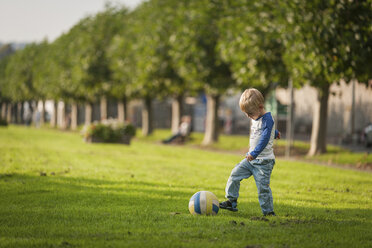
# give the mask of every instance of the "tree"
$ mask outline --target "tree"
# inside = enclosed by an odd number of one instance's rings
[[[330,85],[343,79],[347,82],[354,79],[367,83],[372,73],[371,69],[372,59],[372,34],[371,30],[372,16],[372,1],[307,1],[291,0],[281,2],[279,8],[286,9],[285,14],[281,18],[285,27],[283,31],[283,38],[286,43],[286,51],[284,58],[287,67],[292,68],[291,76],[295,82],[308,82],[317,89],[318,96],[314,114],[312,134],[309,155],[313,155],[326,152],[326,141],[328,98],[330,93]]]
[[[56,87],[53,83],[53,79],[52,75],[53,69],[53,64],[50,57],[50,46],[46,40],[37,45],[34,49],[38,50],[32,65],[32,70],[34,85],[37,90],[39,98],[37,100],[42,100],[42,110],[40,116],[40,125],[42,126],[45,121],[45,101],[51,98]]]
[[[240,90],[253,87],[258,89],[265,97],[273,88],[278,86],[287,87],[288,84],[292,85],[289,76],[289,71],[283,59],[285,52],[285,46],[282,37],[282,25],[278,20],[281,14],[281,9],[272,7],[276,5],[276,1],[269,0],[259,1],[251,1],[235,0],[226,9],[226,13],[219,23],[221,29],[224,34],[219,42],[219,49],[224,60],[230,63],[233,76],[237,82],[237,88]],[[290,145],[291,135],[291,131],[287,131],[287,141]],[[291,123],[287,123],[288,130],[291,130]],[[287,115],[291,118],[291,111]],[[289,109],[292,110],[292,104]]]
[[[283,55],[285,52],[285,47],[281,38],[281,25],[276,21],[278,9],[274,8],[275,2],[270,0],[262,1],[251,1],[235,0],[225,8],[225,14],[219,23],[220,30],[223,34],[220,39],[218,48],[224,61],[231,65],[232,74],[237,83],[237,89],[243,89],[253,87],[258,88],[265,96],[274,85],[286,86],[288,82],[288,70],[283,60]]]
[[[108,55],[110,58],[109,65],[112,72],[112,77],[110,91],[110,95],[117,99],[118,103],[118,118],[120,122],[129,121],[127,107],[129,99],[134,96],[133,88],[131,86],[134,82],[135,73],[136,69],[135,64],[136,55],[134,50],[135,42],[135,35],[130,27],[133,22],[131,15],[128,13],[121,18],[121,30],[113,37],[108,50]]]
[[[0,47],[0,108],[1,116],[0,114],[0,119],[4,119],[6,118],[5,113],[6,115],[6,104],[12,100],[8,97],[7,97],[5,92],[4,91],[4,87],[6,87],[6,67],[11,55],[15,52],[10,44],[7,44]]]
[[[101,98],[101,102],[105,102],[108,96],[110,96],[112,81],[112,71],[110,67],[110,58],[108,55],[109,48],[113,39],[123,28],[123,20],[127,13],[127,9],[123,7],[111,5],[109,2],[105,7],[104,11],[100,12],[93,17],[86,33],[84,31],[85,47],[86,52],[83,56],[87,59],[86,77],[84,81],[84,86],[90,90],[96,98]],[[107,116],[106,109],[101,108],[101,119],[105,119]],[[85,49],[82,46],[81,49]]]
[[[175,69],[170,53],[171,48],[169,42],[170,36],[173,30],[173,25],[170,21],[174,15],[175,4],[170,5],[172,1],[161,0],[142,3],[131,15],[131,24],[127,26],[130,28],[129,35],[132,44],[127,46],[130,51],[131,56],[134,67],[132,73],[132,83],[130,89],[133,95],[143,99],[142,130],[143,134],[147,135],[151,134],[153,129],[152,118],[152,103],[153,99],[168,96],[171,94],[180,95],[185,88],[185,84]]]
[[[72,123],[76,123],[77,108],[76,104],[86,102],[86,124],[91,123],[92,106],[90,105],[99,99],[104,103],[111,90],[112,72],[110,68],[110,59],[107,54],[111,41],[121,28],[121,20],[127,11],[125,8],[120,8],[108,4],[103,12],[98,13],[94,16],[89,16],[83,19],[72,28],[56,40],[53,45],[55,54],[53,56],[57,62],[57,79],[59,87],[59,96],[72,104],[73,114],[72,119]],[[101,114],[101,118],[105,118],[107,114],[104,108]]]
[[[36,86],[35,81],[35,77],[33,67],[34,63],[40,52],[40,48],[38,44],[33,43],[26,46],[23,50],[19,50],[12,55],[7,62],[5,70],[5,78],[2,89],[5,96],[13,103],[28,101],[31,108],[31,112],[33,112],[33,104],[35,99],[39,99],[42,94]],[[10,115],[11,108],[8,107],[8,115]]]
[[[229,88],[233,87],[235,83],[232,77],[229,64],[223,61],[217,48],[221,33],[218,23],[224,12],[224,1],[211,1],[204,0],[200,1],[182,1],[177,12],[179,16],[177,19],[180,24],[170,40],[172,46],[171,55],[176,65],[177,71],[186,82],[194,84],[196,88],[202,89],[207,95],[207,111],[205,135],[202,144],[207,145],[217,141],[219,132],[218,127],[218,119],[217,112],[219,105],[220,96]]]
[[[83,38],[84,32],[90,23],[90,18],[87,17],[74,26],[66,33],[62,35],[52,43],[52,49],[51,58],[54,64],[55,70],[53,74],[54,82],[57,88],[53,96],[54,100],[54,109],[57,110],[56,102],[63,100],[65,104],[70,103],[75,104],[78,102],[84,102],[88,99],[94,102],[90,89],[86,89],[83,84],[86,77],[84,70],[87,65],[86,59],[81,55],[85,50],[83,49],[85,42]],[[65,120],[63,120],[62,128],[67,128]],[[66,107],[64,108],[62,116],[65,118]],[[75,115],[71,117],[75,120]]]
[[[157,28],[158,32],[157,32],[159,43],[160,57],[163,62],[162,65],[162,71],[160,75],[163,79],[166,89],[165,96],[172,96],[172,114],[171,127],[172,133],[177,133],[179,130],[179,126],[181,122],[181,117],[183,114],[183,101],[186,94],[192,95],[196,93],[198,85],[183,78],[177,67],[177,62],[172,55],[172,51],[174,44],[177,30],[187,23],[181,23],[182,19],[182,14],[179,10],[183,5],[182,1],[162,0],[153,0],[153,9],[156,9]]]

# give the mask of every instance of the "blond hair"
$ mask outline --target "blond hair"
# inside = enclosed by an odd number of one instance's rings
[[[249,88],[251,89],[246,89],[242,94],[240,98],[239,105],[242,111],[248,114],[249,115],[251,115],[258,112],[261,106],[262,107],[264,103],[264,98],[260,91],[254,88]]]

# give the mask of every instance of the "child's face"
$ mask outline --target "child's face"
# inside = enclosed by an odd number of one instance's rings
[[[249,109],[251,110],[247,112],[243,112],[247,115],[246,116],[254,120],[256,120],[264,114],[264,111],[263,106],[261,106],[257,109]]]
[[[248,117],[254,120],[258,119],[260,116],[259,112],[248,112],[250,113],[245,113],[247,117]]]

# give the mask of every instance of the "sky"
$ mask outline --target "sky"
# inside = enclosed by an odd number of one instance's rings
[[[66,32],[82,18],[88,15],[96,13],[104,9],[105,4],[108,0],[0,0],[0,43],[9,43],[13,42],[18,43],[39,42],[46,38],[51,42],[53,41],[64,32]],[[123,4],[132,9],[144,0],[115,0],[110,2]]]

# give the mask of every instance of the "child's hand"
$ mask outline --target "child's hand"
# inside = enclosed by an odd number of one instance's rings
[[[281,138],[281,134],[278,130],[278,134],[276,138],[276,139],[280,139]]]
[[[246,157],[247,160],[250,161],[254,160],[254,157],[252,155],[248,154]]]

